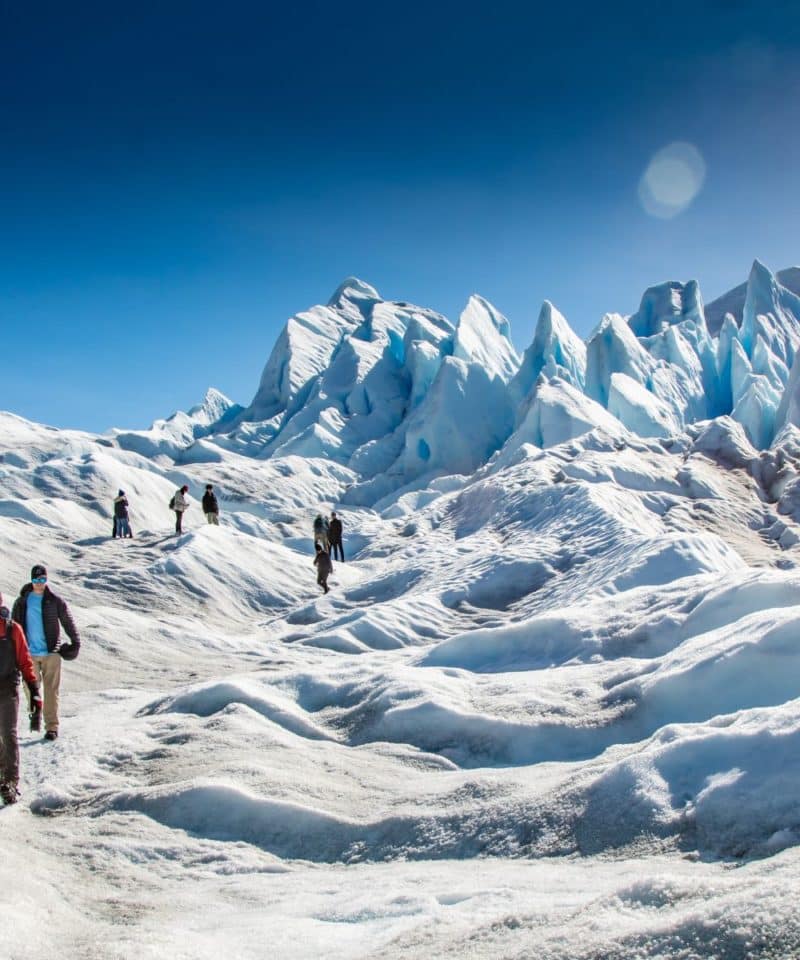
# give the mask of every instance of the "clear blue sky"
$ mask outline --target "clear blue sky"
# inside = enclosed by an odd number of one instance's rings
[[[646,286],[662,280],[698,278],[707,302],[744,279],[756,255],[775,270],[800,262],[800,18],[795,0],[637,3],[421,2],[185,3],[9,3],[0,5],[0,310],[4,367],[1,407],[42,422],[101,431],[111,426],[139,427],[198,401],[211,384],[243,404],[250,401],[273,343],[287,317],[327,298],[345,276],[355,273],[386,296],[430,306],[455,319],[472,291],[483,294],[510,318],[517,347],[527,347],[542,299],[551,299],[584,337],[606,311],[632,312]],[[653,154],[675,140],[694,144],[706,162],[704,187],[685,211],[667,220],[646,213],[637,186]]]

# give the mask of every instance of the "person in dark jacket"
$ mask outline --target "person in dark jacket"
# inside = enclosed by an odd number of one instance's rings
[[[19,624],[12,621],[8,609],[2,605],[2,595],[0,595],[0,797],[6,805],[14,804],[19,797],[18,785],[19,777],[18,714],[20,673],[27,684],[32,711],[31,716],[41,716],[42,703],[39,684],[33,662],[30,655],[23,630]]]
[[[80,637],[66,603],[47,587],[47,571],[43,565],[37,564],[31,568],[31,582],[23,586],[13,608],[12,617],[24,629],[38,678],[43,687],[45,739],[53,741],[58,737],[59,725],[59,696],[62,660],[72,661],[77,657],[80,649]],[[71,642],[64,643],[61,637],[61,626]]]
[[[321,543],[317,542],[315,545],[316,553],[313,563],[317,566],[317,582],[323,589],[324,593],[328,593],[329,589],[327,583],[328,578],[332,572],[333,566],[329,553],[324,550]]]
[[[205,492],[202,499],[202,508],[207,520],[208,524],[218,525],[219,508],[217,499],[214,493],[212,484],[207,484],[205,488]]]
[[[114,500],[114,537],[126,537],[131,538],[133,535],[129,524],[128,501],[123,490],[119,490],[118,495]]]
[[[342,541],[342,523],[335,511],[332,511],[329,526],[329,544],[333,559],[337,559],[337,548],[339,555],[338,559],[344,562],[344,557]]]

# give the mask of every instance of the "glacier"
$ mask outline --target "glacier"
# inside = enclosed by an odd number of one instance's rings
[[[382,298],[375,288],[353,276],[342,283],[326,305],[314,307],[289,319],[275,344],[253,400],[244,408],[226,400],[215,423],[180,414],[145,431],[118,433],[116,441],[130,450],[207,462],[217,456],[214,447],[264,459],[294,455],[332,459],[355,473],[348,502],[366,505],[432,476],[471,473],[509,445],[553,446],[597,427],[663,439],[680,435],[691,425],[728,416],[740,424],[757,450],[768,450],[784,426],[798,423],[796,359],[800,342],[800,297],[778,278],[797,279],[791,270],[775,275],[756,260],[744,289],[714,303],[714,323],[708,324],[698,283],[669,281],[647,289],[634,315],[607,314],[583,342],[552,302],[542,304],[529,347],[520,357],[511,340],[510,321],[480,295],[471,296],[455,324],[433,310]]]
[[[562,960],[800,956],[800,914],[794,893],[800,860],[800,590],[800,329],[793,270],[772,274],[756,262],[747,285],[706,309],[697,283],[671,281],[648,288],[632,317],[609,312],[583,341],[552,302],[542,304],[526,351],[513,347],[509,318],[475,293],[455,321],[348,277],[330,299],[286,322],[247,406],[210,389],[202,403],[141,430],[63,431],[0,412],[0,541],[6,602],[27,579],[32,561],[46,563],[54,590],[68,600],[84,637],[81,657],[64,668],[61,736],[49,745],[21,726],[22,802],[5,811],[0,906],[7,955],[32,960],[137,957],[244,958],[464,957]],[[344,556],[324,597],[313,582],[311,518],[333,508],[344,519]],[[130,500],[133,540],[109,538],[110,500],[121,486]],[[185,482],[191,502],[181,537],[173,535],[168,499]],[[198,501],[211,481],[221,504],[220,526],[206,525]]]

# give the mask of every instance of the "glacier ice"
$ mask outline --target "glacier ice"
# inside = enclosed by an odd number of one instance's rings
[[[571,384],[558,378],[547,380],[543,377],[535,389],[524,419],[508,443],[516,448],[526,443],[546,448],[560,444],[599,428],[612,435],[625,435],[625,429],[618,419],[611,413]]]
[[[453,356],[469,362],[476,362],[482,365],[490,377],[498,377],[506,382],[512,378],[519,366],[519,357],[510,339],[510,326],[508,320],[482,297],[473,294],[461,315],[456,328],[453,344]]]
[[[586,372],[586,347],[582,340],[575,334],[564,317],[550,301],[545,301],[541,308],[536,325],[532,342],[525,352],[516,374],[508,384],[512,402],[517,408],[530,393],[541,373],[549,378],[556,377],[572,384],[580,390],[584,389]],[[524,412],[518,410],[518,422]]]
[[[776,278],[759,260],[753,263],[748,281],[741,327],[741,339],[746,351],[751,356],[758,327],[768,329],[770,347],[781,359],[787,367],[791,367],[800,339],[798,320],[800,313],[800,297],[783,287]]]
[[[361,503],[416,483],[419,478],[472,472],[505,447],[504,463],[527,447],[551,447],[594,429],[616,437],[626,432],[686,445],[685,432],[691,425],[730,416],[756,450],[767,450],[784,427],[800,425],[800,373],[796,364],[800,335],[800,269],[774,274],[755,260],[746,284],[705,308],[697,281],[659,283],[646,290],[634,315],[606,314],[584,343],[551,301],[543,301],[531,341],[521,358],[511,341],[509,320],[485,298],[472,294],[455,324],[438,312],[405,302],[384,300],[373,286],[353,277],[346,279],[328,301],[288,319],[266,363],[257,392],[246,410],[210,393],[202,407],[154,424],[149,431],[117,431],[114,437],[120,446],[146,453],[167,453],[182,462],[213,460],[215,446],[260,459],[297,455],[334,461],[357,475],[350,495]]]
[[[705,325],[702,299],[697,282],[693,280],[685,284],[674,282],[668,282],[656,285],[645,291],[638,311],[628,319],[635,336],[647,338],[663,332],[669,326],[690,320]]]
[[[407,478],[429,471],[460,473],[472,473],[492,455],[509,436],[512,426],[512,414],[505,383],[500,377],[490,377],[483,365],[453,357],[445,358],[425,399],[410,416],[406,432],[405,445],[399,464]]]
[[[177,458],[188,447],[200,438],[225,429],[228,422],[239,414],[242,408],[213,387],[209,388],[202,402],[186,412],[178,411],[167,419],[156,420],[147,431],[112,430],[110,434],[120,447],[147,456],[156,456],[163,454]]]
[[[672,410],[639,383],[624,373],[612,373],[610,382],[608,402],[608,411],[612,414],[631,431],[645,437],[666,437],[680,432],[680,425]]]

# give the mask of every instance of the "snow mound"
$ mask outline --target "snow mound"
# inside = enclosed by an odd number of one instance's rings
[[[800,773],[800,702],[796,700],[778,708],[742,712],[707,724],[666,727],[653,736],[635,756],[613,764],[590,788],[580,837],[584,852],[627,844],[644,834],[664,836],[677,833],[685,843],[718,856],[764,856],[800,841],[800,828],[792,788]],[[621,795],[628,799],[622,806],[619,802]]]

